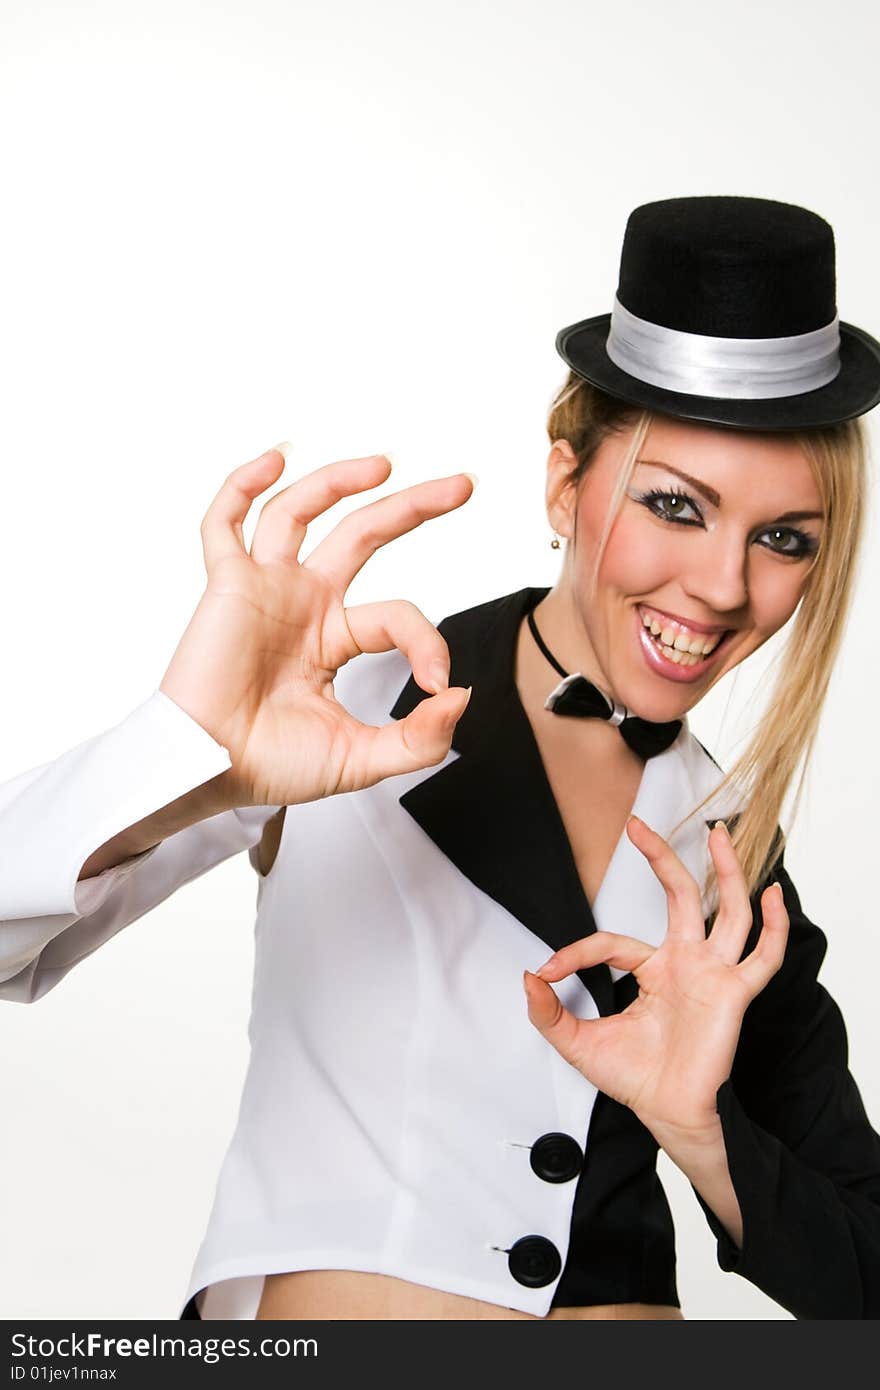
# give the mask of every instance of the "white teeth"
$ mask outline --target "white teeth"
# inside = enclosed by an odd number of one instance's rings
[[[724,634],[720,633],[702,636],[689,636],[683,631],[677,631],[671,625],[663,628],[656,618],[641,612],[642,623],[668,650],[666,655],[678,664],[692,665],[712,653]],[[673,657],[671,652],[677,652],[677,656]]]

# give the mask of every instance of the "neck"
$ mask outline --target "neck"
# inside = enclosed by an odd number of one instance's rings
[[[517,638],[515,661],[515,682],[520,700],[537,738],[543,756],[551,756],[554,749],[561,758],[587,759],[592,767],[602,766],[625,770],[642,766],[641,761],[626,745],[617,728],[603,720],[562,719],[544,707],[544,702],[561,678],[538,648],[527,622],[523,619]],[[534,610],[539,629],[548,646],[567,669],[593,678],[575,658],[578,650],[575,644],[568,645],[565,639],[566,625],[554,620],[551,628],[551,610],[549,594]]]
[[[569,586],[561,580],[534,609],[535,620],[543,640],[558,662],[570,673],[580,673],[613,699],[613,692],[596,656]],[[547,694],[557,684],[560,678],[548,661],[536,648],[538,659],[547,672]],[[535,640],[528,634],[533,644]]]

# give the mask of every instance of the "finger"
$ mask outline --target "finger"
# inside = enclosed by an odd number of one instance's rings
[[[637,817],[631,815],[625,827],[632,842],[646,858],[667,895],[668,925],[667,936],[683,940],[705,940],[705,929],[700,891],[695,880],[669,845],[658,833]]]
[[[719,911],[708,938],[713,951],[727,964],[736,965],[740,960],[752,923],[752,910],[747,882],[730,836],[723,822],[717,822],[710,832],[708,839],[719,886]]]
[[[776,883],[766,889],[761,896],[761,906],[763,926],[755,948],[736,968],[738,974],[746,983],[753,997],[759,993],[782,965],[788,938],[790,921],[780,885]]]
[[[297,558],[309,523],[343,498],[375,487],[387,480],[391,470],[390,461],[382,454],[332,463],[307,474],[273,496],[263,507],[252,539],[251,556],[258,564],[293,563]]]
[[[535,974],[524,970],[524,987],[526,995],[529,1020],[563,1058],[578,1069],[582,1069],[583,1062],[588,1051],[591,1034],[602,1025],[603,1020],[580,1020],[564,1007],[552,988]]]
[[[203,554],[206,571],[209,576],[220,561],[231,556],[246,555],[242,526],[253,500],[279,477],[285,462],[284,454],[280,448],[275,448],[234,470],[229,475],[209,507],[201,523]]]
[[[436,765],[448,755],[455,727],[470,699],[470,689],[452,687],[420,702],[406,718],[378,728],[363,726],[359,738],[361,745],[354,753],[361,771],[359,781],[364,786],[373,785],[384,778]]]
[[[578,970],[600,963],[605,963],[625,971],[638,970],[654,953],[655,947],[637,939],[611,932],[597,931],[589,936],[561,948],[536,972],[544,980],[559,981]]]
[[[354,606],[345,610],[345,617],[354,642],[360,652],[383,652],[398,648],[408,660],[416,680],[422,689],[432,694],[448,688],[450,663],[447,643],[437,629],[413,603],[400,600]]]
[[[474,484],[469,474],[459,474],[447,478],[430,480],[376,501],[353,512],[342,520],[318,545],[305,561],[306,567],[318,571],[342,594],[372,554],[380,547],[427,521],[460,507],[471,496]]]

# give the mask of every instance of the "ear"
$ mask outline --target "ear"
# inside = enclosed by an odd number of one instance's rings
[[[547,461],[546,486],[545,496],[548,521],[559,536],[570,540],[574,534],[574,524],[577,499],[576,490],[572,480],[577,464],[577,457],[568,440],[560,439],[553,443]]]

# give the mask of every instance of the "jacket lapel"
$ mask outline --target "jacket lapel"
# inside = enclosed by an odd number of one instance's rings
[[[507,910],[553,950],[594,932],[596,927],[528,718],[521,704],[514,680],[515,645],[521,621],[548,590],[526,589],[445,620],[439,627],[451,650],[451,684],[474,686],[469,706],[457,727],[452,747],[460,756],[401,796],[400,804],[467,878]],[[610,968],[600,965],[578,973],[603,1016],[617,1009]],[[396,718],[404,717],[426,695],[411,677],[390,712]]]

